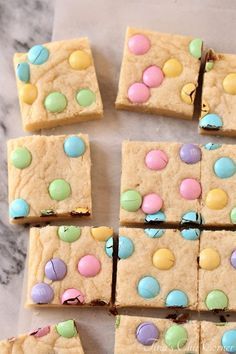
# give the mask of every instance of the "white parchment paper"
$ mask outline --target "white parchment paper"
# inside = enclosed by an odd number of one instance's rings
[[[57,0],[56,4],[53,40],[67,39],[75,37],[88,36],[91,43],[99,82],[105,110],[104,120],[100,121],[93,121],[42,132],[46,134],[74,133],[79,132],[90,134],[92,160],[93,210],[94,218],[90,225],[113,225],[117,230],[118,224],[121,143],[123,139],[159,141],[171,141],[205,143],[209,141],[220,142],[234,142],[235,140],[223,138],[203,137],[198,135],[197,127],[198,121],[187,121],[114,110],[114,104],[116,95],[126,27],[133,26],[160,31],[194,36],[203,38],[207,46],[219,51],[236,53],[236,38],[235,34],[236,12],[236,2],[232,0],[121,0]],[[113,354],[114,338],[114,318],[103,309],[94,308],[90,309],[72,309],[50,310],[42,309],[35,311],[22,309],[19,320],[19,333],[31,330],[36,327],[73,317],[79,321],[82,340],[87,354]],[[141,314],[164,317],[166,312],[155,310],[125,310],[126,313]],[[25,299],[25,289],[22,298],[22,304]],[[212,314],[213,320],[218,320]]]

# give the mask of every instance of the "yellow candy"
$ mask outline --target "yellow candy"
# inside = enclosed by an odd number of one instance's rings
[[[36,100],[38,93],[37,87],[35,85],[28,83],[21,88],[20,93],[20,99],[25,103],[30,105]]]
[[[206,206],[211,209],[218,210],[222,209],[227,205],[228,201],[228,196],[226,192],[224,190],[216,188],[209,191],[206,198]]]
[[[224,78],[223,83],[223,87],[225,92],[230,94],[235,95],[236,93],[236,73],[230,73]]]
[[[163,71],[166,77],[175,77],[180,75],[183,69],[182,65],[177,59],[173,58],[167,60],[164,65],[163,67]]]
[[[94,227],[91,229],[91,233],[94,239],[98,241],[105,241],[110,237],[113,235],[113,228],[108,227],[104,226],[100,226],[102,227]]]
[[[89,54],[88,53],[81,50],[73,51],[69,58],[69,63],[72,68],[78,70],[83,70],[88,68],[91,64],[91,58]]]
[[[184,85],[181,91],[181,97],[182,101],[188,104],[193,104],[195,98],[196,92],[196,87],[193,83],[189,83],[185,85]]]
[[[159,269],[162,270],[167,270],[173,267],[175,261],[175,257],[173,253],[169,249],[165,248],[164,248],[156,251],[153,256],[153,265]]]
[[[209,113],[210,109],[210,107],[208,103],[204,100],[202,101],[201,110],[201,114],[200,118],[202,118],[207,114]]]
[[[217,268],[220,264],[221,261],[219,253],[215,249],[209,248],[205,248],[207,249],[202,250],[200,254],[199,260],[199,264],[202,269],[209,270],[213,270]]]

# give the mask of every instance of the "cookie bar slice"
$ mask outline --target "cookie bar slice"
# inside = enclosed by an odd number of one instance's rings
[[[190,309],[197,309],[197,281],[198,267],[197,260],[199,249],[199,234],[193,233],[191,238],[189,232],[166,229],[146,229],[120,228],[119,233],[119,239],[117,273],[116,298],[116,305],[122,307],[132,306],[133,307],[151,307],[155,308],[176,307],[186,307]]]
[[[117,316],[115,338],[115,354],[143,354],[144,352],[153,353],[164,353],[169,354],[174,353],[187,354],[185,353],[199,354],[199,330],[200,324],[196,321],[190,321],[182,324],[174,323],[167,319],[162,319],[128,316]]]
[[[78,134],[73,136],[30,136],[8,141],[8,166],[9,188],[9,210],[11,223],[25,223],[49,221],[54,219],[58,220],[66,218],[72,218],[78,216],[90,216],[92,212],[91,191],[91,181],[90,170],[91,166],[89,141],[87,135]]]
[[[106,227],[97,227],[55,226],[48,226],[43,228],[31,228],[30,233],[29,252],[28,275],[28,288],[26,306],[33,306],[41,305],[50,306],[84,306],[107,305],[110,303],[112,282],[112,259],[106,252],[105,245],[107,240],[113,237],[113,229]]]
[[[179,118],[192,119],[194,108],[194,102],[202,52],[202,39],[172,34],[161,33],[134,28],[128,28],[126,34],[123,58],[121,68],[118,92],[116,103],[116,108],[134,111],[138,111]]]
[[[205,321],[201,321],[201,333],[200,354],[213,354],[217,353],[221,354],[230,353],[236,353],[236,322],[222,323],[214,323]]]
[[[236,55],[221,53],[216,53],[211,50],[207,54],[202,93],[202,112],[199,124],[201,134],[205,134],[229,136],[236,136],[236,117],[235,113],[236,109]]]
[[[14,57],[14,65],[16,76],[19,100],[24,130],[31,131],[84,121],[101,118],[103,113],[103,108],[90,46],[89,42],[87,38],[76,39],[47,43],[43,45],[35,45],[26,53],[17,53]]]
[[[55,325],[47,326],[38,329],[28,334],[22,335],[18,337],[14,337],[4,341],[0,341],[0,350],[1,354],[8,354],[19,353],[30,354],[34,353],[47,354],[51,353],[70,354],[84,354],[76,324],[74,320],[66,320],[68,321],[61,322]]]

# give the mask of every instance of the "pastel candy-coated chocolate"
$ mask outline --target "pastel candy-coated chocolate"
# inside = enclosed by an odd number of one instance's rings
[[[155,342],[156,342],[159,337],[159,331],[158,329],[153,323],[149,322],[143,322],[137,327],[136,332],[136,337],[139,343],[140,343],[145,346],[150,346]]]
[[[157,212],[161,209],[163,205],[163,201],[161,197],[157,194],[153,193],[146,195],[143,197],[142,206],[142,211],[147,214],[153,214]]]
[[[157,213],[151,214],[146,215],[145,220],[145,222],[149,223],[156,222],[164,222],[166,219],[166,217],[164,213],[165,212],[159,211]]]
[[[138,293],[142,298],[149,299],[156,297],[159,293],[160,291],[160,287],[159,283],[154,277],[150,276],[145,276],[139,280],[138,287],[137,286]]]
[[[191,55],[197,59],[199,59],[201,58],[203,42],[202,39],[198,38],[196,38],[192,40],[189,45],[189,51]]]
[[[28,83],[27,83],[20,89],[19,94],[19,96],[22,102],[31,106],[36,99],[38,95],[38,91],[36,86],[32,84]]]
[[[208,310],[223,310],[228,308],[228,298],[226,294],[222,291],[217,289],[209,292],[205,300],[206,308],[207,306]]]
[[[93,227],[91,230],[92,237],[97,241],[103,242],[107,240],[109,238],[113,236],[113,232],[114,232],[113,228],[104,226],[99,226],[101,227]]]
[[[231,158],[227,157],[222,157],[218,159],[217,159],[214,164],[214,171],[217,177],[224,179],[227,178],[231,177],[235,174],[236,170],[236,165],[234,161]]]
[[[165,306],[170,307],[187,307],[189,302],[188,297],[184,291],[178,290],[173,290],[168,293],[168,294],[165,301]]]
[[[156,229],[146,228],[144,231],[147,236],[151,238],[159,238],[163,236],[165,232],[165,230],[163,229]]]
[[[187,200],[194,200],[199,198],[201,194],[201,186],[199,182],[196,179],[188,178],[182,181],[180,185],[180,193],[183,198]]]
[[[236,269],[236,250],[234,250],[231,255],[230,262],[232,266]]]
[[[181,63],[178,59],[174,58],[170,58],[172,59],[169,59],[164,63],[163,70],[165,76],[168,77],[176,77],[180,75],[182,73],[183,67]]]
[[[129,38],[128,43],[128,47],[130,52],[136,55],[142,55],[149,51],[151,45],[150,41],[148,37],[142,34],[136,34]]]
[[[96,100],[96,96],[94,92],[92,90],[85,88],[79,90],[76,96],[76,99],[79,105],[83,107],[88,107],[92,105]]]
[[[66,320],[68,321],[61,322],[56,325],[56,330],[59,335],[65,338],[71,338],[77,335],[77,331],[76,326],[74,320]]]
[[[206,197],[206,201],[205,202],[206,206],[210,209],[217,210],[223,209],[227,205],[228,201],[228,197],[227,193],[223,190],[218,188],[216,188],[209,191]]]
[[[71,189],[70,184],[63,179],[56,179],[52,181],[49,186],[49,194],[52,200],[61,201],[67,198],[71,195]]]
[[[222,118],[218,115],[213,113],[211,113],[204,116],[204,117],[200,119],[199,124],[200,128],[208,130],[218,130],[223,127],[223,122]]]
[[[74,226],[60,226],[58,229],[58,235],[61,240],[65,242],[71,243],[77,241],[79,238],[81,234],[81,231],[80,227]]]
[[[11,162],[13,166],[19,169],[23,169],[26,168],[31,164],[32,160],[32,156],[29,150],[25,147],[19,147],[12,151],[11,156]]]
[[[133,103],[141,104],[147,102],[150,96],[150,91],[148,87],[145,84],[136,82],[129,87],[128,92],[128,96],[129,100]]]
[[[51,302],[53,300],[54,296],[54,292],[51,286],[47,284],[42,282],[43,283],[39,283],[35,284],[31,290],[31,297],[34,303],[39,304],[47,304]]]
[[[231,329],[226,331],[225,331],[221,339],[221,343],[225,351],[225,352],[230,353],[236,353],[236,329]]]
[[[91,64],[91,59],[90,55],[86,52],[81,50],[77,50],[73,52],[72,52],[69,58],[69,63],[72,68],[76,70],[84,70],[88,68]]]
[[[47,278],[53,281],[55,281],[62,280],[65,276],[67,272],[67,267],[64,261],[59,258],[52,258],[46,263],[45,268],[45,274]]]
[[[184,214],[183,215],[181,219],[181,225],[189,224],[191,223],[200,225],[204,223],[203,219],[200,213],[194,211],[190,211]]]
[[[83,139],[77,136],[70,136],[64,140],[64,150],[67,156],[68,155],[70,157],[75,158],[80,156],[83,155],[86,149],[85,143],[84,143]]]
[[[234,207],[231,211],[230,216],[231,222],[234,224],[236,224],[236,207]]]
[[[195,98],[196,92],[196,87],[194,83],[187,83],[182,87],[180,95],[183,102],[190,105],[193,104]]]
[[[50,334],[50,326],[45,326],[47,327],[40,328],[35,332],[31,333],[33,334],[30,334],[37,338],[40,338],[48,334],[49,332]]]
[[[183,347],[187,343],[188,339],[188,333],[186,329],[183,326],[175,324],[175,325],[170,326],[167,330],[165,334],[165,342],[168,347],[172,349],[179,349]]]
[[[152,150],[148,152],[145,158],[145,163],[148,168],[152,170],[161,170],[165,168],[168,162],[168,157],[165,152],[164,152],[161,150]]]
[[[206,62],[205,67],[205,71],[208,72],[213,69],[214,65],[214,61],[212,60],[210,60]]]
[[[11,218],[14,218],[27,217],[30,211],[30,208],[28,203],[23,199],[19,198],[14,200],[10,203],[9,212]]]
[[[168,270],[174,266],[175,261],[175,257],[172,251],[166,248],[161,248],[163,249],[158,249],[153,255],[152,261],[154,266],[159,269],[162,270]]]
[[[29,51],[27,57],[28,55],[28,60],[29,60],[31,64],[38,65],[40,65],[44,63],[48,60],[49,55],[49,51],[48,50],[45,46],[39,45],[34,45]]]
[[[145,70],[143,73],[143,80],[144,84],[151,88],[159,87],[161,84],[164,78],[164,75],[160,67],[153,65],[149,67],[145,69]]]
[[[118,243],[118,258],[121,259],[125,259],[129,257],[133,254],[134,250],[134,246],[133,241],[129,238],[125,236],[119,236]]]
[[[204,145],[204,148],[207,150],[215,150],[221,147],[221,144],[213,143],[208,143]]]
[[[230,73],[224,78],[223,83],[223,87],[225,92],[229,94],[234,95],[236,94],[236,73]]]
[[[83,304],[85,300],[85,296],[84,295],[81,291],[74,288],[70,288],[66,290],[65,290],[61,297],[61,303],[63,304],[72,305],[76,305]]]
[[[110,257],[113,257],[113,238],[111,235],[111,237],[107,239],[105,246],[105,250],[106,254]]]
[[[199,265],[202,269],[209,270],[213,270],[217,268],[220,264],[221,262],[221,258],[218,251],[216,249],[210,248],[204,248],[200,253],[199,261]]]
[[[67,99],[65,95],[60,92],[55,92],[52,92],[45,98],[44,105],[47,111],[48,111],[52,113],[59,113],[64,111],[67,105]]]
[[[189,144],[183,144],[180,149],[179,154],[182,161],[188,164],[194,164],[200,161],[201,159],[201,150],[198,145],[187,143]]]
[[[23,82],[28,83],[30,80],[30,68],[28,63],[27,62],[23,62],[18,64],[16,70],[16,74],[19,80]]]
[[[78,270],[80,274],[86,277],[93,277],[97,275],[100,272],[101,268],[101,264],[98,258],[93,255],[85,255],[79,260],[78,265]]]
[[[199,239],[201,233],[200,229],[196,228],[192,228],[190,229],[185,229],[181,230],[181,235],[184,239],[189,240],[195,240]]]
[[[121,194],[120,202],[123,209],[130,212],[134,212],[137,211],[140,207],[142,203],[142,197],[140,193],[138,191],[134,190],[127,190]]]

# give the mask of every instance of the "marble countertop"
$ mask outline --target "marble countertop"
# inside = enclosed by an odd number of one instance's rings
[[[27,227],[11,226],[8,221],[7,180],[6,141],[10,138],[25,135],[22,129],[16,91],[12,60],[13,52],[25,52],[34,44],[50,41],[53,21],[53,1],[43,0],[29,1],[31,0],[11,0],[0,2],[0,46],[1,50],[0,61],[0,84],[1,88],[0,97],[0,177],[0,252],[1,256],[0,269],[0,338],[4,338],[16,335],[19,309],[21,300],[23,277],[23,272],[25,263],[27,242]]]

